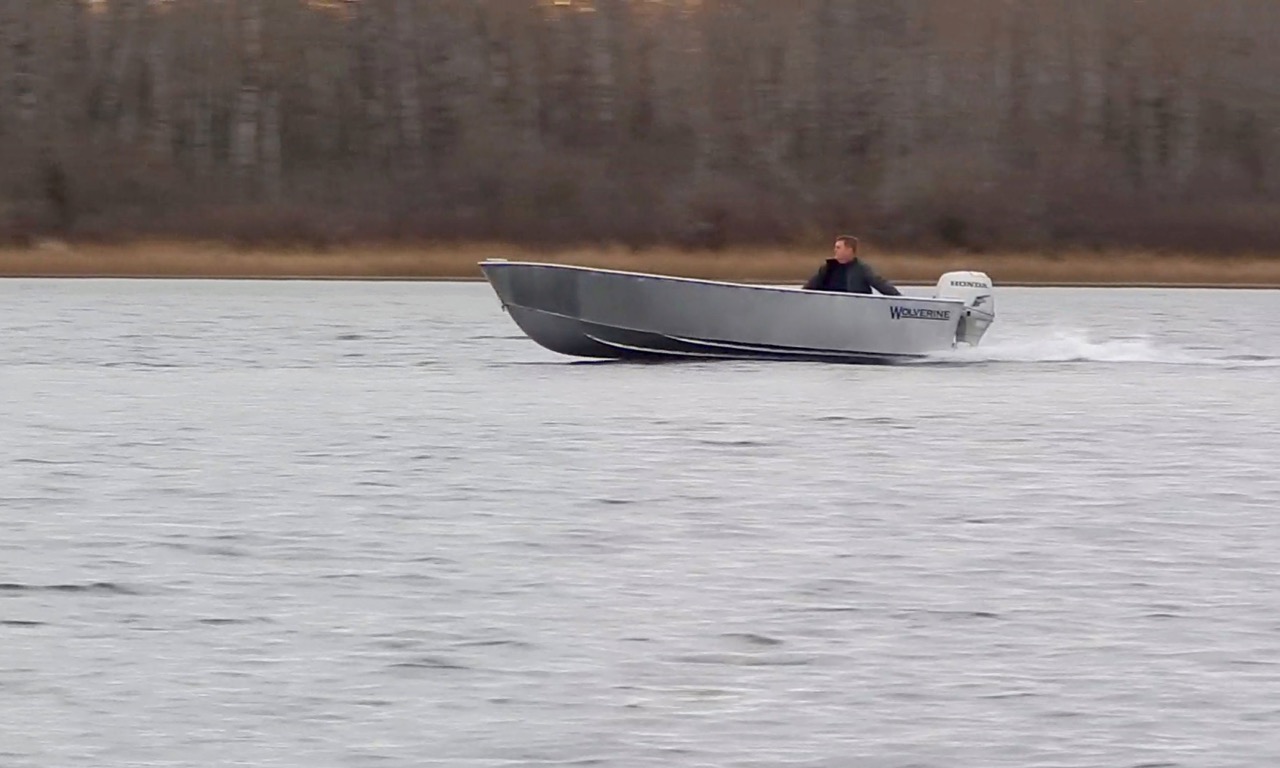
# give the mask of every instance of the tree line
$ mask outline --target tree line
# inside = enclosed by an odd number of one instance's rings
[[[0,238],[114,238],[159,235],[331,243],[382,238],[505,239],[533,243],[601,241],[722,247],[741,243],[825,240],[835,230],[853,230],[886,243],[978,249],[1058,245],[1138,245],[1230,250],[1280,248],[1280,80],[1280,3],[1268,0],[590,0],[5,0],[0,3]]]

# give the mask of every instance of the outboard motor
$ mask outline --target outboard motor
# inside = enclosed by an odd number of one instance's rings
[[[973,346],[977,344],[995,318],[995,306],[992,280],[984,273],[973,271],[957,271],[943,274],[937,284],[934,297],[941,298],[959,299],[964,302],[965,308],[957,328],[956,341]]]

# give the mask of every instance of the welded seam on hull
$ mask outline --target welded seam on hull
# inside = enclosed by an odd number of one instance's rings
[[[605,346],[626,351],[659,356],[675,356],[697,358],[724,358],[729,356],[723,354],[673,350],[665,348],[657,349],[632,345],[604,339],[588,333],[584,333],[584,337]]]
[[[615,341],[587,333],[587,338],[600,344],[618,349],[654,355],[731,359],[740,358],[775,358],[818,359],[885,363],[921,357],[913,355],[892,355],[877,353],[829,352],[818,349],[808,349],[802,350],[783,348],[759,347],[702,341],[692,339],[654,334],[648,335],[704,349],[700,350],[676,349],[664,346],[643,346]]]
[[[870,352],[857,352],[842,350],[826,350],[818,348],[744,344],[732,342],[716,341],[675,336],[667,336],[666,338],[689,344],[781,355],[807,356],[820,355],[827,357],[871,358],[896,359],[918,357],[923,355]]]

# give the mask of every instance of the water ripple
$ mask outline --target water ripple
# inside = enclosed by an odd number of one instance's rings
[[[1095,766],[1265,766],[1280,760],[1280,652],[1276,651],[1280,488],[1276,475],[1280,326],[1275,293],[1005,290],[989,345],[919,365],[879,367],[765,363],[617,364],[571,361],[535,347],[495,307],[485,285],[194,281],[0,281],[0,593],[2,765],[80,768],[121,765],[650,765],[1091,768]]]
[[[106,582],[100,582],[81,584],[34,584],[6,583],[0,582],[0,592],[18,593],[33,592],[78,593],[112,595],[137,595],[142,593],[134,588],[118,584]]]

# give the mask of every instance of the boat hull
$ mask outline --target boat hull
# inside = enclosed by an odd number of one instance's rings
[[[479,265],[505,308],[527,336],[547,349],[570,356],[598,358],[750,358],[831,360],[862,363],[885,363],[918,357],[953,347],[965,303],[953,299],[847,294],[701,280],[551,264],[489,260]]]

